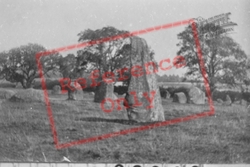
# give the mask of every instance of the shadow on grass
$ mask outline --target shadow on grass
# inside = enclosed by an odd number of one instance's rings
[[[78,120],[82,121],[91,122],[104,122],[113,123],[117,123],[127,125],[146,125],[154,123],[155,122],[138,122],[130,120],[120,119],[112,119],[102,118],[92,117],[89,117],[85,118],[81,118]]]

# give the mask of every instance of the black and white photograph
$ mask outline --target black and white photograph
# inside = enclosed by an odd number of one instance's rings
[[[70,167],[82,166],[91,167],[247,167],[250,163],[250,0],[101,0],[0,0],[0,167],[20,167],[24,166],[43,167],[61,166]]]

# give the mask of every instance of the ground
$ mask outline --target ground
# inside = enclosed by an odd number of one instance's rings
[[[215,106],[216,115],[181,123],[157,128],[107,139],[61,149],[56,149],[53,140],[46,107],[44,103],[22,103],[3,101],[0,110],[0,161],[8,161],[57,162],[61,161],[64,156],[75,162],[91,163],[95,162],[106,163],[106,162],[113,163],[178,163],[250,163],[250,134],[245,130],[248,124],[247,119],[247,111],[245,106],[238,105],[228,106]],[[86,138],[124,129],[141,126],[137,124],[129,124],[125,111],[115,111],[108,113],[102,111],[99,104],[93,102],[93,95],[86,93],[84,101],[67,101],[67,95],[49,95],[57,132],[60,143]],[[165,110],[165,118],[167,120],[205,111],[209,109],[208,105],[179,104],[163,99],[163,106]]]

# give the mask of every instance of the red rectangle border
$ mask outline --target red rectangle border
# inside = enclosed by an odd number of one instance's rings
[[[210,88],[205,78],[207,75],[202,57],[202,53],[198,36],[197,28],[195,24],[193,19],[186,20],[170,23],[158,26],[148,28],[141,30],[110,37],[100,39],[68,46],[37,53],[36,56],[36,61],[38,68],[39,73],[41,80],[42,88],[44,92],[44,96],[49,120],[56,149],[60,149],[70,147],[76,145],[83,144],[100,140],[106,139],[117,136],[124,135],[137,132],[151,129],[155,128],[174,124],[186,121],[188,121],[208,116],[214,115],[215,112],[213,102],[211,97],[211,93]],[[191,24],[196,47],[197,51],[202,74],[204,81],[206,91],[208,96],[208,100],[210,111],[206,111],[196,114],[190,115],[185,117],[177,118],[170,120],[155,123],[151,123],[151,124],[119,131],[92,137],[84,139],[73,141],[65,143],[59,143],[58,137],[57,133],[50,103],[48,96],[48,92],[46,88],[45,79],[43,75],[42,68],[40,61],[40,56],[47,56],[54,53],[61,52],[69,51],[69,50],[82,48],[93,45],[97,43],[102,43],[107,42],[113,40],[125,38],[133,36],[145,34],[147,33],[165,29],[172,28],[183,25],[188,25],[186,24]]]

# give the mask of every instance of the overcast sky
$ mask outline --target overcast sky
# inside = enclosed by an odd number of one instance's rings
[[[230,20],[238,24],[235,28],[235,33],[230,35],[236,42],[240,44],[245,52],[250,55],[250,0],[204,0],[200,1],[196,0],[0,0],[0,51],[9,50],[9,49],[30,43],[37,43],[42,45],[48,49],[54,49],[74,44],[78,41],[78,33],[88,28],[93,30],[101,28],[105,26],[113,26],[118,29],[132,31],[143,29],[164,24],[198,17],[200,16],[206,19],[221,14],[231,12]],[[163,59],[175,57],[178,49],[175,45],[178,43],[177,34],[185,29],[183,26],[158,31],[139,36],[146,39],[149,46],[156,52],[155,57],[158,62]],[[160,71],[160,74],[180,74],[184,71],[174,69],[166,72]]]

